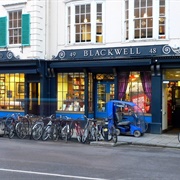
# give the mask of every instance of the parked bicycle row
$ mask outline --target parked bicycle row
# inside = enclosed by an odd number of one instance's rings
[[[16,136],[21,139],[29,138],[36,140],[41,140],[45,141],[49,139],[54,141],[63,140],[66,142],[70,140],[73,137],[77,138],[78,141],[83,143],[93,141],[98,141],[103,140],[105,137],[108,142],[112,140],[115,144],[117,141],[117,136],[116,131],[114,126],[108,127],[103,121],[99,122],[92,118],[88,118],[84,115],[84,120],[80,119],[73,119],[67,116],[63,116],[58,118],[53,115],[46,117],[40,117],[33,115],[28,115],[22,116],[19,114],[13,114],[8,116],[1,121],[0,125],[1,135],[6,136],[12,138]]]
[[[71,139],[74,134],[78,141],[84,143],[88,141],[97,141],[103,139],[109,141],[117,142],[117,136],[122,134],[126,135],[130,135],[136,137],[140,137],[145,133],[148,128],[148,123],[145,121],[143,112],[135,103],[131,102],[122,101],[116,100],[112,100],[107,103],[107,117],[100,123],[96,120],[92,118],[88,118],[84,115],[83,119],[73,119],[69,117],[65,116],[58,117],[58,118],[54,115],[47,117],[40,117],[33,115],[29,115],[21,116],[18,114],[13,114],[7,117],[2,121],[0,130],[2,131],[4,135],[8,135],[10,139],[16,136],[22,139],[28,136],[32,139],[37,140],[41,139],[44,141],[50,139],[56,141],[60,139],[67,141]]]

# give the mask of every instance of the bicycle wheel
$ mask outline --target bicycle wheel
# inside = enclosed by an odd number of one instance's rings
[[[34,140],[39,140],[41,138],[43,130],[42,124],[35,124],[32,129],[31,136]]]
[[[67,124],[62,128],[61,133],[61,138],[66,141],[65,142],[69,141],[68,140],[68,125]]]
[[[59,138],[59,131],[57,125],[53,125],[51,128],[51,138],[53,141],[57,141]]]
[[[10,125],[8,128],[8,136],[11,140],[15,135],[15,130],[14,125]]]
[[[180,131],[178,134],[178,140],[180,143]]]
[[[96,141],[100,141],[101,139],[101,137],[100,126],[98,125],[97,124],[95,133]]]
[[[82,136],[82,143],[85,143],[88,139],[89,132],[88,128],[85,128]]]
[[[82,133],[83,135],[81,127],[79,126],[77,127],[76,128],[76,137],[78,141],[78,142],[82,142]]]
[[[117,138],[118,140],[117,135],[118,134],[114,134],[112,137],[112,141],[115,143],[117,143]]]
[[[50,125],[47,125],[44,129],[42,136],[42,140],[45,141],[49,138],[51,127]]]
[[[107,127],[104,126],[103,125],[101,130],[101,135],[102,135],[102,137],[105,139],[106,138],[107,141],[111,141],[112,140],[112,131],[110,130]],[[108,134],[106,135],[106,134]],[[107,136],[107,137],[106,137]]]
[[[23,139],[25,138],[27,134],[27,130],[23,123],[22,122],[18,122],[16,125],[15,130],[18,137],[18,138]]]
[[[96,128],[95,127],[91,127],[90,132],[90,139],[95,141],[96,139]]]

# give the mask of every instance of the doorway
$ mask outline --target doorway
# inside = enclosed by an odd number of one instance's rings
[[[30,82],[29,84],[28,82],[29,92],[29,97],[28,110],[28,114],[40,115],[40,83],[34,82]]]
[[[179,119],[180,115],[180,87],[175,84],[172,88],[172,123],[173,127],[178,128],[180,128],[180,117]]]
[[[96,102],[95,110],[96,118],[105,118],[107,115],[107,102],[110,100],[114,99],[114,90],[115,90],[114,86],[114,82],[109,82],[111,81],[104,82],[98,81],[96,85],[97,85],[97,89],[96,96],[95,100],[96,98],[95,104]]]

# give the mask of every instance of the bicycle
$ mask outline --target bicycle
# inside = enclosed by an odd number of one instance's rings
[[[20,115],[19,120],[16,125],[15,128],[16,135],[21,139],[23,139],[27,136],[29,135],[31,139],[31,131],[32,127],[35,122],[35,120],[31,119],[35,117],[35,115],[31,115],[27,114],[25,116],[21,116]]]
[[[73,122],[73,119],[69,118],[71,117],[64,116],[61,121],[62,121],[61,137],[61,139],[65,140],[65,142],[66,142],[71,139],[71,138],[73,134],[73,130],[72,126]]]
[[[35,140],[39,140],[41,138],[43,140],[47,140],[49,137],[49,132],[46,131],[49,129],[49,125],[51,124],[52,119],[55,119],[55,116],[53,115],[51,115],[47,117],[38,117],[35,122],[32,126],[31,131],[31,138]],[[42,136],[43,134],[43,138]]]
[[[83,132],[82,139],[82,143],[89,142],[87,141],[94,140],[99,140],[100,136],[99,135],[98,125],[97,127],[96,122],[98,121],[93,118],[87,118],[85,115],[84,117],[86,120],[86,124]]]
[[[114,125],[114,121],[110,118],[109,119],[105,119],[105,124],[102,126],[101,133],[104,139],[108,141],[112,141],[111,140],[115,143],[117,143],[117,134],[116,129]]]
[[[48,124],[44,126],[42,134],[42,140],[45,141],[49,138],[52,139],[52,134],[53,136],[52,132],[52,128],[53,122],[55,119],[55,115],[52,115],[48,117],[45,119],[50,121],[47,123]],[[53,129],[54,131],[54,128]]]
[[[4,135],[5,135],[7,134],[10,139],[14,137],[16,133],[15,128],[16,125],[19,120],[20,114],[16,113],[14,113],[12,114],[7,116],[3,122],[4,124]]]
[[[81,128],[82,124],[80,121],[82,120],[74,120],[74,126],[76,134],[76,139],[77,137],[78,142],[82,142],[83,129]]]

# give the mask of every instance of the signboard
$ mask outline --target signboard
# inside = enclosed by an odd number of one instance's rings
[[[118,47],[101,48],[81,49],[77,49],[65,50],[61,50],[58,54],[54,59],[61,60],[82,60],[111,59],[130,58],[137,57],[137,58],[157,56],[165,56],[180,55],[180,48],[173,48],[167,45],[155,45],[151,46],[142,46]]]

